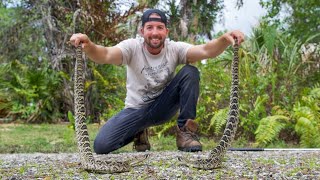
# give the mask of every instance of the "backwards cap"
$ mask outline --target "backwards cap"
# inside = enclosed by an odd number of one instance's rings
[[[142,18],[141,17],[142,23],[142,25],[143,27],[146,22],[154,21],[161,22],[165,24],[166,27],[167,25],[167,19],[164,13],[161,11],[157,9],[148,9],[148,10],[144,12]],[[149,16],[152,14],[155,13],[159,15],[161,17],[159,18],[150,18]]]

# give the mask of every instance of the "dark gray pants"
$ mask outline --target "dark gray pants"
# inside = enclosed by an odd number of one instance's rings
[[[168,86],[164,89],[163,93],[150,104],[139,109],[128,108],[124,109],[107,121],[105,125],[100,130],[94,142],[94,151],[98,154],[106,154],[124,146],[132,141],[136,133],[151,126],[162,124],[171,119],[177,112],[180,109],[177,125],[181,128],[185,123],[187,119],[195,119],[196,115],[196,109],[199,93],[199,82],[200,78],[198,69],[196,67],[189,65],[185,65],[177,74]]]

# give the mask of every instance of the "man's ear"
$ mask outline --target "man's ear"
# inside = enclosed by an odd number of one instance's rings
[[[143,35],[144,33],[144,28],[142,26],[140,29],[140,34]]]

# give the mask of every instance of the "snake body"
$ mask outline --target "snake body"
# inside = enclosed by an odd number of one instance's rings
[[[89,135],[87,126],[85,122],[86,120],[84,88],[85,79],[84,72],[84,59],[82,53],[81,44],[76,49],[76,56],[75,75],[74,92],[75,114],[75,127],[77,143],[81,164],[85,170],[103,173],[110,173],[125,172],[130,171],[132,166],[138,164],[148,157],[148,155],[138,156],[125,161],[113,160],[97,160],[94,156],[90,146]]]
[[[230,104],[227,122],[224,132],[220,140],[218,145],[211,151],[207,158],[201,158],[199,157],[195,159],[191,159],[184,157],[180,157],[178,158],[182,163],[187,165],[193,167],[201,169],[213,169],[221,167],[222,160],[228,148],[230,147],[236,133],[237,127],[239,120],[238,116],[239,116],[239,78],[238,73],[239,75],[239,62],[238,51],[239,47],[237,39],[235,39],[235,44],[233,48],[234,57],[232,63],[231,71],[232,75],[232,81],[230,93]]]

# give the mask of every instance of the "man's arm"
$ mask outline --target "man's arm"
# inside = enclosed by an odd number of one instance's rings
[[[196,45],[190,48],[187,53],[187,60],[190,64],[191,63],[205,59],[209,58],[213,58],[221,54],[229,45],[234,44],[234,38],[238,39],[239,44],[243,42],[244,40],[244,35],[242,32],[235,30],[237,31],[232,31],[224,34],[218,38],[210,41],[206,44]]]
[[[88,37],[88,36],[84,34],[79,33],[77,34],[73,34],[70,39],[70,43],[76,47],[81,44],[83,50],[90,59],[95,62],[99,64],[111,64],[120,65],[122,62],[122,54],[121,50],[117,47],[106,47],[99,45],[94,44]]]

